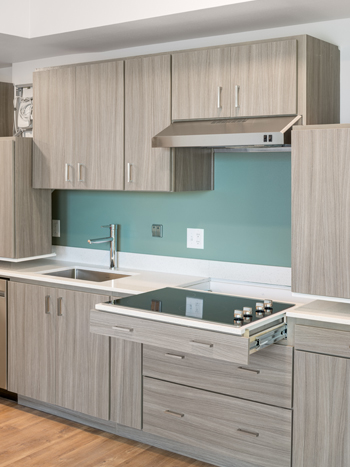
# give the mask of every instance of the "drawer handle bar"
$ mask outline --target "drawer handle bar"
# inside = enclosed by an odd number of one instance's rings
[[[63,316],[62,313],[62,302],[63,298],[61,297],[59,297],[57,301],[58,308],[57,311],[57,316]]]
[[[170,353],[166,353],[165,355],[170,357],[173,358],[177,359],[181,359],[181,360],[185,358],[185,356],[181,355],[174,354]]]
[[[259,437],[259,433],[255,432],[253,432],[242,429],[238,428],[240,429],[237,429],[237,431],[250,435],[255,437]]]
[[[184,414],[175,412],[170,410],[165,410],[164,413],[175,416],[181,418],[185,417],[184,416]]]
[[[256,370],[247,368],[241,366],[237,368],[239,368],[239,369],[247,371],[253,372],[257,374],[260,374],[260,370]]]
[[[45,314],[50,314],[50,295],[46,295],[45,298]]]
[[[213,344],[212,343],[208,343],[197,341],[191,341],[191,343],[194,343],[192,344],[203,346],[212,348],[213,346]]]
[[[222,87],[220,86],[218,86],[217,104],[217,108],[220,109],[222,108],[221,101],[221,95]]]
[[[239,108],[240,107],[239,102],[239,93],[240,87],[239,85],[235,85],[235,108]]]
[[[124,327],[120,326],[114,326],[111,328],[118,331],[127,332],[133,332],[133,328]]]

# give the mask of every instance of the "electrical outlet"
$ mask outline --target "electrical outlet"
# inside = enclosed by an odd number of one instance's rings
[[[187,248],[204,249],[204,229],[194,229],[188,228],[187,231]]]
[[[163,225],[157,224],[153,224],[152,227],[152,237],[163,237]]]
[[[60,237],[60,220],[52,220],[52,237]]]

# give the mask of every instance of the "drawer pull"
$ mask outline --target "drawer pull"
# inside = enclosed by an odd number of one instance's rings
[[[184,414],[175,412],[170,410],[165,410],[164,413],[172,415],[177,417],[182,418],[184,417]]]
[[[181,360],[185,358],[185,356],[181,355],[180,355],[169,353],[164,354],[169,357],[177,359],[181,359]]]
[[[240,429],[237,429],[237,431],[250,435],[255,437],[259,437],[259,433],[255,432],[253,432],[242,429],[238,428]]]
[[[127,332],[133,332],[133,328],[124,327],[120,326],[114,326],[111,328],[118,331]]]
[[[213,344],[212,343],[208,343],[197,341],[192,341],[190,342],[196,345],[208,347],[212,348],[213,346]]]
[[[260,370],[256,370],[247,368],[241,366],[237,368],[239,368],[239,369],[252,372],[258,374],[260,374]]]

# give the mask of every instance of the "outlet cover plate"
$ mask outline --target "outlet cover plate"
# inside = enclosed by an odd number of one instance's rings
[[[60,237],[60,220],[52,220],[52,237]]]
[[[163,225],[159,224],[153,224],[152,227],[152,237],[163,237]]]
[[[204,229],[196,229],[188,228],[187,231],[187,248],[204,249]]]

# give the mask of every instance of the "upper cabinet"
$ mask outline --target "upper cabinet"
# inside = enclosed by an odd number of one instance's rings
[[[283,41],[269,42],[231,47],[231,54],[231,117],[241,116],[292,115],[297,113],[297,39]]]
[[[124,116],[123,61],[110,62],[88,65],[55,68],[34,72],[34,163],[33,184],[34,188],[69,189],[91,189],[118,190],[123,189],[124,168],[123,159]]]
[[[173,53],[172,74],[172,100],[173,104],[172,115],[173,120],[282,115],[302,115],[302,124],[323,123],[338,123],[340,108],[340,60],[338,47],[308,36],[297,36],[289,38],[234,45],[204,50]]]
[[[172,78],[172,116],[173,120],[207,118],[230,117],[231,113],[230,106],[230,91],[231,87],[230,78],[230,48],[228,47],[178,53],[173,55]]]

